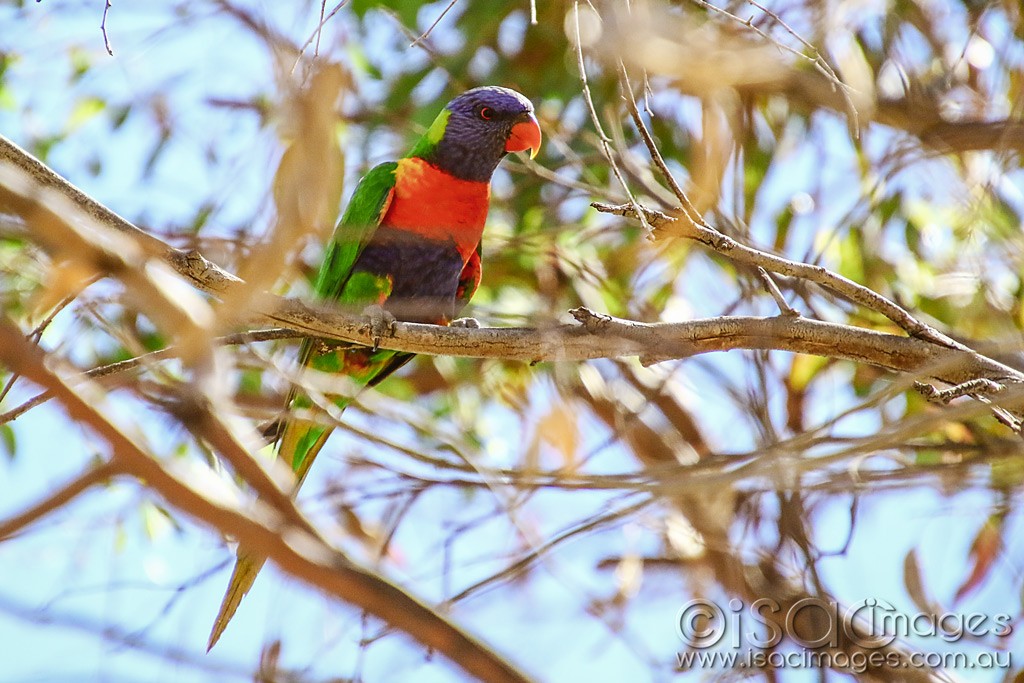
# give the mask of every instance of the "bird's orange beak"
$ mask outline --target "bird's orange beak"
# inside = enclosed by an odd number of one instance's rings
[[[529,118],[519,122],[512,126],[505,148],[505,152],[518,152],[530,150],[530,159],[534,158],[540,149],[542,136],[539,124],[533,114],[528,114]]]

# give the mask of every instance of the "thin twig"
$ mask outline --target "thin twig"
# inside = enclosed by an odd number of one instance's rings
[[[784,315],[793,316],[798,316],[801,314],[790,305],[785,299],[774,280],[763,267],[759,266],[757,268],[758,274],[768,291]]]
[[[945,405],[957,398],[969,396],[992,407],[994,417],[1002,424],[1018,434],[1022,433],[1022,420],[1004,408],[994,405],[988,397],[1005,391],[1007,386],[986,378],[979,378],[966,381],[944,390],[939,390],[932,385],[923,382],[915,381],[913,385],[914,389],[931,402]]]
[[[324,17],[324,9],[326,0],[322,0],[320,17],[320,21],[313,31],[299,50],[292,70],[298,65],[302,55],[312,42],[316,39],[316,53],[318,53],[320,41],[320,35],[324,26],[334,17],[336,13],[342,9],[350,0],[342,0]]]
[[[791,35],[813,53],[813,57],[806,54],[776,39],[766,32],[753,25],[752,21],[744,19],[726,9],[716,6],[705,0],[690,0],[704,8],[717,13],[730,19],[753,31],[762,38],[772,43],[781,49],[801,59],[811,62],[817,71],[830,80],[834,89],[843,93],[849,105],[854,122],[856,122],[856,111],[849,97],[849,86],[842,82],[831,66],[821,55],[817,48],[807,41],[788,25],[775,13],[752,0],[746,0],[749,4],[753,5],[771,17]]]
[[[968,381],[944,390],[938,390],[933,385],[920,382],[915,382],[913,386],[920,393],[931,402],[946,404],[957,398],[967,395],[995,394],[1005,390],[1005,386],[987,379],[981,378]]]
[[[644,495],[640,501],[607,513],[600,514],[551,537],[543,543],[531,549],[521,557],[500,571],[472,584],[447,600],[447,604],[454,604],[480,591],[501,581],[514,578],[530,567],[552,549],[567,541],[621,520],[651,505],[657,498]]]
[[[126,372],[147,364],[176,356],[176,349],[170,347],[132,358],[89,369],[82,374],[81,378],[96,379]],[[289,329],[276,328],[265,330],[256,330],[249,332],[227,335],[216,339],[217,343],[224,345],[234,345],[265,341],[300,338],[301,334]],[[19,417],[26,412],[44,403],[53,397],[50,392],[42,392],[18,406],[0,415],[0,425],[10,422]],[[73,382],[74,378],[67,380]]]
[[[320,9],[320,15],[317,28],[315,32],[316,36],[316,42],[314,50],[314,57],[319,56],[319,50],[322,34],[322,30],[325,19],[324,17],[326,5],[326,0],[321,0]]]
[[[430,26],[417,38],[411,43],[409,47],[413,47],[426,40],[432,32],[444,17],[454,6],[458,0],[451,0],[445,8]]]
[[[647,222],[645,215],[635,198],[621,173],[610,145],[611,140],[606,134],[596,111],[590,89],[584,58],[579,17],[579,0],[575,0],[573,5],[574,11],[575,45],[577,56],[577,63],[584,97],[592,121],[598,135],[602,151],[619,183],[623,189],[634,212],[635,217],[639,220],[649,235],[652,231],[651,227]]]
[[[794,261],[744,245],[705,223],[679,219],[648,209],[643,209],[646,218],[653,221],[654,227],[674,236],[698,241],[731,260],[753,266],[760,266],[769,271],[814,282],[828,290],[864,307],[883,315],[911,335],[948,348],[976,353],[963,345],[913,317],[909,312],[882,295],[826,268]],[[634,213],[632,206],[622,205],[615,206],[593,201],[592,206],[600,212],[632,217]]]
[[[83,281],[77,291],[67,296],[52,309],[49,313],[27,337],[35,343],[39,343],[43,333],[49,326],[58,314],[74,301],[85,288],[96,281],[99,277],[93,276]],[[8,380],[2,389],[0,389],[0,403],[2,403],[16,382],[19,376],[14,372]],[[3,424],[3,415],[0,415],[0,424]]]
[[[109,56],[114,56],[111,44],[108,38],[106,23],[109,11],[112,5],[111,0],[105,0],[105,5],[102,17],[101,26],[100,25],[105,48]]]
[[[680,186],[666,163],[652,135],[640,115],[624,63],[619,59],[619,67],[623,90],[627,95],[627,107],[634,122],[655,164],[682,207],[692,221],[697,222],[701,220],[701,216]]]
[[[404,24],[401,18],[395,11],[388,7],[381,6],[377,10],[390,18],[405,38],[409,40],[411,45],[415,44],[429,56],[432,66],[444,73],[451,87],[462,90],[466,88],[464,82],[453,74],[445,64],[443,58],[431,44],[427,41],[416,43],[418,37],[414,31]]]
[[[210,656],[199,655],[197,649],[184,641],[176,642],[166,639],[159,641],[148,640],[136,632],[103,620],[64,610],[58,610],[50,607],[40,608],[38,601],[25,596],[25,591],[11,585],[9,593],[20,596],[16,599],[8,594],[0,594],[0,610],[36,628],[47,628],[51,631],[76,631],[109,644],[110,649],[122,652],[127,648],[136,653],[143,653],[157,660],[188,667],[189,674],[203,672],[213,680],[254,680],[253,674],[241,664]],[[274,683],[306,683],[310,680],[294,670],[283,674],[279,673]],[[81,678],[92,678],[88,674]]]
[[[788,33],[813,53],[812,61],[818,71],[831,80],[835,87],[842,95],[846,104],[846,112],[850,119],[850,129],[855,139],[860,137],[859,115],[850,95],[850,88],[839,77],[831,66],[818,49],[792,28],[775,12],[753,0],[747,0],[748,3],[754,6],[772,18]],[[788,49],[788,46],[766,35],[748,23],[751,28],[783,48]],[[795,55],[807,57],[803,53],[790,49]]]

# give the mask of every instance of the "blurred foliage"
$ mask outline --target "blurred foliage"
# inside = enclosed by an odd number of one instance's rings
[[[766,47],[796,73],[835,74],[869,105],[855,118],[798,90],[729,86],[736,74],[707,70],[700,81],[727,83],[703,90],[673,64],[641,69],[666,39],[623,31],[622,3],[352,0],[317,31],[319,3],[163,2],[144,9],[116,3],[106,23],[116,58],[108,59],[96,23],[103,3],[0,3],[0,25],[21,27],[22,37],[0,36],[0,128],[108,205],[177,246],[191,247],[238,273],[276,225],[272,188],[280,153],[289,146],[288,112],[309,61],[339,64],[346,76],[338,133],[345,156],[345,195],[372,164],[402,154],[452,96],[481,83],[515,87],[534,101],[546,140],[537,159],[509,158],[495,177],[481,288],[467,313],[487,324],[545,326],[578,306],[641,321],[778,313],[757,277],[722,256],[681,240],[654,240],[634,221],[598,214],[589,202],[629,199],[604,152],[577,67],[576,40],[581,39],[592,104],[629,192],[643,205],[672,213],[679,206],[631,118],[617,60],[623,59],[642,118],[675,177],[713,225],[751,245],[824,266],[895,300],[930,324],[1019,368],[1024,314],[1024,174],[1020,167],[1024,89],[1024,19],[1018,2],[808,2],[632,2],[633,12],[664,28],[683,25],[721,45]],[[670,494],[634,517],[605,519],[608,529],[638,524],[649,560],[708,570],[699,581],[680,569],[687,594],[739,593],[710,549],[713,528],[770,577],[825,595],[813,565],[825,553],[815,545],[820,506],[891,490],[980,491],[986,495],[955,593],[932,598],[949,607],[991,582],[1014,588],[1004,608],[1020,618],[1020,577],[998,577],[1000,556],[1021,524],[1016,502],[1024,475],[1019,438],[988,415],[949,420],[914,392],[894,391],[892,374],[845,361],[748,352],[642,367],[633,361],[566,364],[420,358],[346,416],[354,430],[329,461],[323,500],[366,524],[380,547],[404,523],[446,548],[454,524],[483,525],[457,503],[439,512],[435,526],[366,495],[384,480],[403,492],[428,489],[436,470],[410,462],[401,447],[443,462],[467,478],[479,467],[578,475],[657,473],[696,463],[726,472],[746,458],[765,458],[763,474],[733,474],[721,491]],[[124,293],[104,281],[89,288],[42,338],[83,370],[158,349],[167,337],[125,307]],[[50,264],[26,242],[18,224],[0,219],[0,306],[29,329],[47,313],[33,310]],[[571,487],[534,502],[535,487],[499,501],[510,512],[500,537],[523,532],[512,519],[527,507],[541,542],[617,504],[625,492],[588,493],[585,505]],[[288,386],[266,346],[233,351],[237,410],[257,422],[274,417]],[[893,323],[804,282],[779,280],[785,298],[808,317],[894,331]],[[984,148],[951,149],[930,142],[923,112],[938,122],[1004,122],[1009,128]],[[922,415],[934,418],[882,451],[848,449],[848,444]],[[321,254],[315,240],[274,285],[302,295]],[[595,568],[600,604],[589,613],[622,613],[633,598]],[[927,553],[911,554],[904,582],[915,603],[929,595]],[[148,500],[139,513],[154,543],[177,521]],[[149,367],[119,382],[173,382],[175,373]],[[481,488],[463,483],[460,492],[476,515],[489,507]],[[0,448],[14,457],[18,422],[0,425]],[[224,35],[235,55],[197,44],[196,35]],[[599,555],[624,554],[621,536],[605,530]],[[511,564],[522,548],[504,548],[490,559]],[[887,522],[878,520],[855,533],[884,535]],[[784,498],[782,490],[805,491],[804,500]],[[137,389],[124,400],[142,403],[147,392]],[[410,476],[390,479],[376,464]],[[538,672],[545,664],[514,653]],[[698,522],[686,496],[708,517]]]

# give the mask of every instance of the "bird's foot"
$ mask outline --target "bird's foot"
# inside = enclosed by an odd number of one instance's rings
[[[362,311],[362,315],[368,320],[362,329],[369,332],[373,343],[372,351],[377,351],[384,336],[393,336],[396,324],[396,319],[394,315],[378,304],[373,304],[368,306]]]
[[[477,319],[470,317],[463,318],[459,318],[452,320],[449,324],[450,327],[473,329],[479,329],[481,326]]]

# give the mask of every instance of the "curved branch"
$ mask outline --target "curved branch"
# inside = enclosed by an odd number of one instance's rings
[[[691,239],[701,243],[736,262],[784,275],[810,281],[854,303],[884,316],[912,335],[943,346],[964,351],[968,348],[915,318],[899,305],[874,291],[824,267],[791,260],[742,244],[700,220],[696,221],[685,215],[678,218],[645,208],[646,221],[663,235]],[[612,205],[592,201],[591,206],[600,212],[627,217],[633,217],[633,209],[627,205]]]
[[[110,445],[113,465],[142,480],[172,505],[207,525],[235,536],[248,547],[256,548],[292,576],[379,617],[427,646],[440,652],[471,675],[486,681],[512,681],[525,683],[528,678],[487,647],[402,589],[384,578],[353,563],[343,554],[331,548],[310,532],[289,522],[288,518],[267,505],[256,502],[253,518],[232,507],[223,505],[203,493],[203,487],[194,486],[181,475],[172,472],[140,447],[119,428],[96,410],[79,389],[72,388],[46,367],[44,352],[23,337],[19,328],[0,320],[0,362],[54,393],[72,419],[89,427]]]

